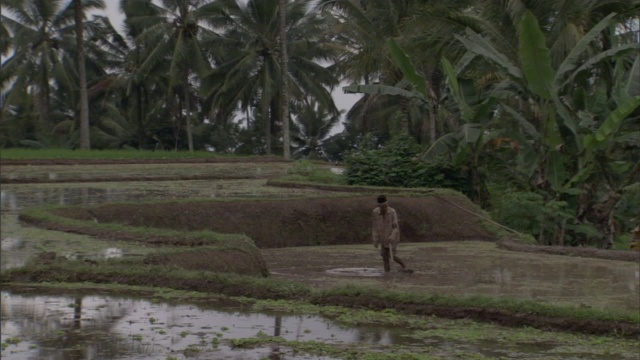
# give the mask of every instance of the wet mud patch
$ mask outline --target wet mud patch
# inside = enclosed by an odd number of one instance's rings
[[[330,275],[344,276],[363,277],[378,277],[386,275],[382,268],[375,268],[357,267],[355,268],[337,268],[326,270],[326,273]]]
[[[272,277],[304,283],[318,290],[330,289],[336,286],[365,286],[373,288],[411,292],[437,296],[477,296],[532,300],[543,304],[600,309],[606,311],[625,309],[637,313],[640,309],[640,272],[636,263],[598,259],[518,252],[502,249],[490,242],[467,241],[463,242],[431,243],[399,243],[397,255],[415,272],[409,275],[399,271],[400,266],[392,262],[392,271],[382,276],[364,276],[356,271],[341,271],[336,275],[333,269],[375,269],[381,274],[383,266],[379,251],[370,245],[321,246],[261,250]]]

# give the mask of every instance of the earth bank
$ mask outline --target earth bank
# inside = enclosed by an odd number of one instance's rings
[[[137,204],[109,204],[88,208],[82,207],[64,208],[53,211],[55,215],[89,222],[112,223],[129,226],[170,229],[185,231],[211,230],[217,233],[232,234],[244,234],[253,239],[259,248],[287,247],[311,245],[361,244],[370,242],[370,214],[375,204],[373,196],[358,195],[346,197],[316,198],[272,200],[202,201],[189,201]],[[390,199],[391,205],[399,211],[403,242],[466,240],[493,240],[497,237],[485,229],[479,220],[433,196],[411,197],[398,195]],[[446,196],[446,200],[468,208],[473,206],[467,199],[460,196]]]

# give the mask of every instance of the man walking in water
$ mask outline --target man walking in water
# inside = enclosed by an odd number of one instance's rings
[[[381,244],[381,255],[383,259],[384,271],[388,273],[391,269],[390,264],[390,259],[392,256],[394,261],[401,265],[403,270],[405,270],[405,265],[401,259],[396,256],[397,246],[400,240],[400,234],[397,215],[396,211],[392,208],[388,206],[387,200],[385,195],[381,195],[377,197],[377,206],[373,210],[372,232],[373,242],[376,249]]]

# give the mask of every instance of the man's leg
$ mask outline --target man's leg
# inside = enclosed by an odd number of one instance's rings
[[[381,255],[383,259],[384,270],[385,272],[389,272],[390,270],[390,249],[386,247],[382,246],[381,249]]]
[[[406,267],[404,263],[400,258],[396,256],[397,248],[393,249],[393,259],[396,263],[400,264],[403,269],[407,268]]]

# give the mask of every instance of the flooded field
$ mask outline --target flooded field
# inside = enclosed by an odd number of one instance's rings
[[[28,292],[12,293],[4,291],[2,295],[2,359],[246,359],[299,360],[306,359],[327,360],[348,358],[355,359],[384,359],[383,354],[405,354],[407,359],[448,359],[452,358],[493,359],[635,359],[636,341],[564,334],[527,329],[516,332],[512,329],[460,320],[456,321],[434,318],[418,318],[399,320],[401,316],[391,313],[373,314],[367,311],[345,310],[339,315],[325,316],[269,311],[267,303],[259,313],[247,306],[213,300],[195,305],[151,301],[129,296],[85,295],[39,295]],[[387,325],[398,321],[405,321],[409,326]],[[244,349],[243,343],[254,342],[253,346]]]
[[[403,318],[399,315],[362,313],[358,321],[335,315],[271,310],[269,305],[258,308],[216,301],[194,304],[174,303],[142,297],[71,292],[46,295],[35,291],[2,290],[2,359],[288,359],[392,359],[392,354],[406,354],[406,359],[522,359],[637,359],[638,341],[555,333],[528,329],[515,330],[461,320],[455,321],[424,317]],[[384,275],[379,252],[370,245],[357,245],[272,249],[262,249],[273,278],[292,280],[317,288],[354,284],[438,294],[469,296],[478,295],[527,299],[548,303],[605,309],[640,310],[640,270],[637,263],[515,252],[499,249],[491,242],[401,243],[398,254],[415,273],[407,274],[396,271]],[[82,235],[50,231],[24,226],[17,221],[18,212],[25,206],[48,204],[98,204],[110,202],[157,200],[189,198],[221,198],[315,196],[325,193],[317,190],[275,188],[266,186],[266,174],[286,173],[282,168],[265,169],[271,165],[261,164],[259,178],[225,180],[88,182],[78,183],[2,185],[0,196],[2,252],[0,262],[2,271],[23,265],[31,257],[45,251],[54,251],[69,258],[84,259],[145,256],[150,250],[145,247],[117,241],[106,242]],[[17,167],[8,175],[2,176],[50,176],[52,169],[35,167]],[[55,167],[57,176],[75,176],[90,170]],[[107,177],[119,170],[98,166],[92,176]],[[137,171],[167,174],[168,170],[141,168]],[[244,170],[253,174],[258,171],[255,165]],[[232,171],[224,168],[203,171]],[[361,312],[348,310],[352,317]]]
[[[288,341],[310,341],[329,342],[337,344],[361,343],[373,346],[384,346],[403,342],[401,329],[393,331],[372,327],[346,327],[322,317],[301,315],[256,313],[243,308],[213,301],[203,306],[155,303],[146,300],[127,297],[101,296],[43,296],[2,292],[2,326],[3,342],[15,342],[2,351],[3,358],[62,359],[156,359],[189,357],[193,358],[230,359],[277,358],[286,354],[287,350],[274,345],[250,350],[234,350],[232,340],[256,337],[279,337]],[[289,354],[286,359],[296,359]]]

